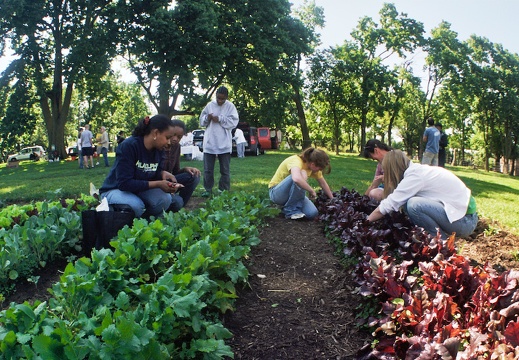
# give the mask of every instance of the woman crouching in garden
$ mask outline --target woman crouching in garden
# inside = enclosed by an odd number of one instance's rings
[[[443,240],[453,233],[461,237],[470,235],[474,230],[478,221],[476,210],[476,203],[470,189],[455,175],[445,168],[413,163],[401,150],[392,150],[386,154],[382,162],[382,166],[384,173],[384,198],[379,205],[368,217],[368,221],[376,221],[392,211],[399,211],[402,206],[413,224],[423,228],[432,235],[436,234],[438,229]]]
[[[317,181],[327,197],[331,199],[333,195],[323,175],[323,169],[328,174],[331,170],[329,157],[324,151],[313,148],[308,148],[298,155],[293,155],[285,159],[279,166],[269,184],[269,193],[271,201],[276,204],[283,206],[283,212],[286,218],[294,220],[304,218],[313,219],[318,215],[318,211],[314,203],[310,200],[316,197],[316,192],[308,182],[308,178],[313,178]],[[310,199],[305,195],[308,192]]]
[[[109,204],[125,204],[130,205],[137,217],[159,216],[170,207],[172,200],[172,195],[184,185],[177,183],[175,177],[170,173],[162,169],[161,164],[164,152],[170,145],[171,139],[174,135],[174,125],[168,117],[159,114],[152,117],[147,117],[139,121],[131,136],[123,141],[116,149],[116,160],[100,190],[101,197],[106,198]]]

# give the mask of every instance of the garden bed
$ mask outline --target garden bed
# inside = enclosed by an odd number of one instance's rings
[[[356,285],[340,263],[339,257],[334,254],[335,250],[325,237],[322,226],[319,222],[301,221],[291,221],[278,217],[269,220],[260,235],[262,242],[254,248],[247,263],[250,273],[249,286],[240,290],[235,311],[226,313],[224,325],[234,334],[234,338],[228,342],[235,354],[235,359],[293,359],[297,358],[326,359],[354,359],[357,351],[372,340],[371,333],[356,328],[357,307],[363,298],[352,293]],[[475,265],[489,262],[496,270],[519,269],[519,263],[512,253],[519,249],[519,238],[481,220],[474,236],[467,240],[457,239],[457,245],[463,255],[468,256]],[[58,280],[62,264],[49,264],[41,274],[37,283],[18,283],[17,291],[4,302],[4,307],[11,301],[21,302],[25,300],[46,299],[48,295],[45,289]],[[191,206],[198,206],[200,199],[194,198]]]

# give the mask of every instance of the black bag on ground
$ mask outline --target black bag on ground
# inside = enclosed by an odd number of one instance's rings
[[[82,226],[83,236],[82,247],[84,255],[89,256],[93,248],[98,249],[110,247],[109,243],[125,225],[131,225],[135,216],[133,209],[129,205],[123,204],[111,204],[108,211],[87,210],[82,212]]]

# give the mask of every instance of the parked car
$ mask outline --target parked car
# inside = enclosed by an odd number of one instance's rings
[[[202,150],[203,152],[203,142],[205,130],[203,129],[192,130],[193,138],[193,145],[198,146],[201,152]]]
[[[247,123],[242,122],[238,124],[237,128],[240,128],[243,132],[245,138],[247,142],[245,146],[245,152],[255,156],[257,156],[264,153],[258,140],[258,128],[249,126]],[[233,154],[236,154],[236,145],[233,140]],[[235,131],[233,128],[232,135],[234,136]]]
[[[271,129],[267,127],[258,127],[258,140],[260,144],[262,150],[269,149],[278,149],[279,147],[279,142],[276,130],[275,129]]]
[[[42,146],[34,146],[30,147],[22,148],[20,152],[19,153],[8,156],[8,162],[14,161],[29,160],[34,160],[36,161],[42,158],[46,158],[46,153]]]

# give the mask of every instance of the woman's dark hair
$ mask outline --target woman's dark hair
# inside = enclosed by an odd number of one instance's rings
[[[172,126],[172,120],[166,116],[161,114],[159,114],[150,118],[148,116],[140,120],[135,128],[132,133],[132,136],[144,136],[150,134],[152,130],[156,129],[160,132],[163,132]]]
[[[367,142],[365,146],[364,145],[363,156],[368,159],[370,159],[371,158],[371,154],[374,153],[376,147],[377,148],[387,151],[391,151],[392,149],[391,147],[384,143],[376,139],[372,139]]]
[[[330,174],[331,170],[330,162],[328,154],[325,151],[311,147],[309,147],[302,152],[299,156],[304,162],[309,163],[313,162],[316,166],[321,168],[323,173]]]
[[[177,119],[173,119],[172,118],[171,123],[173,127],[178,127],[182,128],[184,133],[186,132],[186,128],[185,123],[181,120]]]

